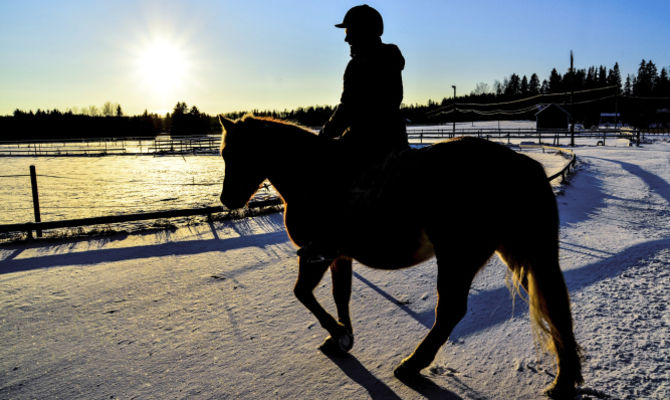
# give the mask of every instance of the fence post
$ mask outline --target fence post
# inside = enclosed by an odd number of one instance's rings
[[[32,191],[33,202],[34,210],[35,222],[41,222],[40,210],[39,203],[37,183],[36,174],[36,170],[34,165],[30,165],[30,172]],[[36,229],[36,237],[42,237],[42,232],[40,229]]]
[[[638,129],[636,137],[636,146],[640,147],[640,138],[641,134],[640,129]]]

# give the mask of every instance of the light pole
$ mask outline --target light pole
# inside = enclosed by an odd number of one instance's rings
[[[454,109],[452,115],[452,137],[455,137],[455,126],[456,106],[456,86],[454,85],[452,85],[452,87],[454,91]]]
[[[573,53],[571,49],[570,54],[570,78],[571,76],[570,83],[571,88],[570,101],[571,105],[570,110],[570,120],[571,124],[570,129],[570,146],[573,147],[575,146],[574,137],[574,124],[575,126],[574,117],[575,112],[574,107],[574,82],[575,78],[574,69],[574,62]]]

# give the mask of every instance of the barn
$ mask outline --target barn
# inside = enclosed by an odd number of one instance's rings
[[[553,104],[543,105],[535,115],[536,119],[536,130],[559,129],[568,129],[568,124],[570,119],[570,115],[564,108],[559,105],[551,103]]]

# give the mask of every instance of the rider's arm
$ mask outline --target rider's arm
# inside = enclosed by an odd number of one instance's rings
[[[329,119],[319,132],[319,136],[322,136],[331,139],[336,138],[341,136],[349,125],[350,123],[350,119],[347,105],[340,103],[335,110]]]
[[[363,98],[363,94],[357,83],[362,80],[357,77],[361,75],[359,66],[351,60],[345,71],[343,81],[343,89],[339,104],[334,112],[318,134],[327,138],[333,138],[340,137],[351,124],[356,117],[355,113],[360,113],[364,107],[360,103]]]

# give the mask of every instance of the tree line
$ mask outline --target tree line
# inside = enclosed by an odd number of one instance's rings
[[[484,82],[479,82],[471,93],[454,98],[444,98],[440,101],[429,100],[427,104],[402,105],[401,114],[411,123],[444,123],[454,121],[509,119],[533,119],[540,104],[555,103],[563,105],[573,116],[575,121],[586,126],[596,125],[601,112],[618,112],[622,121],[632,125],[646,127],[658,122],[667,123],[670,107],[670,80],[667,68],[658,69],[652,60],[642,60],[636,74],[622,79],[618,63],[609,69],[602,65],[570,70],[561,75],[554,67],[546,79],[541,80],[536,73],[521,76],[515,72],[501,81],[497,80],[490,86]],[[219,133],[220,129],[217,117],[202,112],[194,105],[190,107],[184,102],[178,102],[170,112],[163,116],[145,111],[142,115],[126,116],[119,104],[107,102],[101,107],[91,106],[62,112],[58,110],[14,111],[13,115],[0,117],[0,140],[133,137],[152,136],[165,132],[175,135],[202,135]],[[252,114],[287,120],[311,127],[321,127],[334,111],[334,106],[324,105],[279,111],[273,110],[249,110]],[[222,114],[229,118],[238,118],[249,112],[242,111]]]
[[[573,115],[575,121],[588,127],[597,124],[601,113],[619,113],[620,121],[637,126],[646,127],[660,122],[668,124],[668,110],[670,106],[670,81],[667,68],[658,69],[652,60],[647,61],[642,59],[636,75],[628,75],[623,81],[618,63],[609,69],[603,65],[571,70],[561,75],[555,67],[550,71],[549,76],[541,81],[536,73],[521,76],[514,73],[500,81],[496,80],[491,87],[485,82],[478,83],[470,94],[452,98],[444,98],[439,102],[430,99],[427,105],[404,106],[403,112],[408,119],[417,123],[441,123],[455,121],[510,119],[533,119],[541,104],[555,103],[560,104]]]
[[[16,109],[12,116],[0,116],[0,140],[25,140],[48,139],[87,138],[122,138],[155,136],[161,133],[169,133],[176,136],[195,135],[204,135],[220,132],[220,127],[217,117],[200,112],[196,106],[188,107],[185,102],[178,102],[170,113],[163,115],[149,113],[146,109],[142,115],[128,116],[124,115],[120,105],[107,102],[101,109],[91,106],[78,110],[71,109],[63,113],[57,109],[51,110],[23,111]]]

